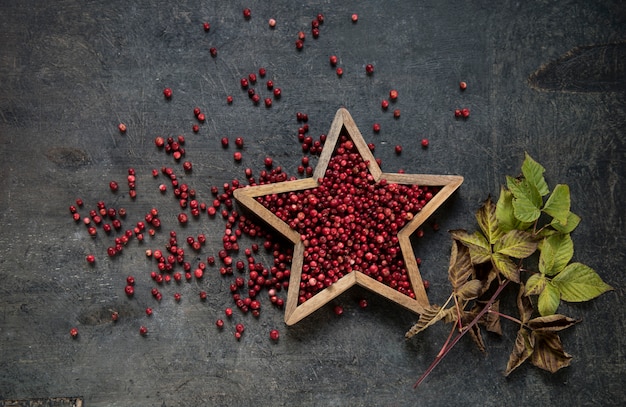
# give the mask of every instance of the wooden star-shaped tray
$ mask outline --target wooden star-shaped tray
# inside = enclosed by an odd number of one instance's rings
[[[342,107],[337,112],[329,130],[325,144],[312,177],[303,179],[240,188],[234,191],[234,197],[242,205],[257,215],[294,244],[294,248],[288,294],[285,311],[285,324],[292,325],[306,317],[354,285],[362,286],[420,315],[429,303],[410,240],[410,237],[450,196],[463,183],[463,177],[451,175],[439,175],[384,173],[380,168],[348,111]],[[377,184],[384,180],[388,184],[430,186],[440,188],[419,212],[397,232],[398,242],[401,250],[414,298],[391,287],[357,270],[348,273],[307,300],[299,304],[299,288],[302,277],[305,247],[300,234],[256,199],[268,195],[309,190],[318,187],[318,180],[323,178],[341,135],[346,133],[352,141],[374,180]]]

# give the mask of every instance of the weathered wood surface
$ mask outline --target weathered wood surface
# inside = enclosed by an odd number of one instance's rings
[[[371,2],[203,2],[195,1],[0,2],[0,219],[0,400],[81,396],[87,406],[275,405],[451,405],[460,399],[471,405],[621,405],[624,399],[624,270],[626,241],[624,234],[626,135],[623,46],[626,36],[626,12],[622,1],[518,2],[405,1]],[[67,207],[79,196],[92,206],[101,198],[128,209],[135,220],[157,204],[166,230],[176,226],[177,202],[155,190],[150,170],[175,163],[152,145],[154,135],[186,134],[193,174],[181,175],[209,199],[209,187],[242,177],[245,166],[260,170],[267,154],[292,174],[301,159],[295,112],[307,112],[313,136],[325,133],[339,107],[346,107],[388,172],[463,175],[465,183],[435,215],[442,229],[414,242],[422,276],[431,281],[430,302],[443,302],[448,292],[446,273],[450,243],[446,229],[475,227],[473,213],[488,194],[496,197],[505,175],[517,173],[525,150],[546,167],[549,184],[570,184],[574,210],[584,220],[573,236],[577,259],[596,269],[615,290],[588,304],[562,306],[561,311],[584,321],[562,335],[567,351],[575,356],[572,366],[552,376],[525,365],[506,380],[502,375],[517,327],[505,324],[505,338],[486,337],[488,355],[482,355],[466,340],[446,358],[417,392],[410,387],[438,352],[448,328],[437,328],[405,343],[404,333],[415,321],[415,315],[356,286],[335,299],[347,310],[340,319],[326,306],[290,328],[284,326],[282,313],[266,304],[259,320],[238,314],[222,333],[213,324],[231,304],[227,279],[212,274],[197,284],[182,285],[183,301],[175,305],[170,290],[149,321],[150,335],[141,338],[136,329],[147,320],[143,309],[154,302],[144,293],[129,301],[123,293],[125,275],[139,275],[138,290],[149,288],[149,262],[137,242],[113,260],[106,259],[104,238],[92,239],[70,219]],[[239,86],[239,78],[264,65],[284,96],[269,109],[252,105]],[[124,180],[130,166],[139,173],[137,202],[107,191],[110,179]],[[191,222],[185,233],[205,232],[210,238],[201,255],[215,254],[221,243],[222,223]],[[238,166],[218,142],[222,136],[246,138],[243,163]],[[391,88],[399,89],[399,120],[379,107]],[[195,105],[206,111],[207,121],[196,136],[190,133]],[[310,37],[310,21],[320,12],[327,16],[318,40]],[[327,62],[330,54],[337,54],[345,74],[339,79]],[[469,120],[455,120],[453,110],[459,106],[472,109]],[[296,52],[294,42],[300,29],[308,34],[303,51]],[[234,322],[247,324],[242,341],[233,340]],[[267,333],[276,326],[282,332],[278,344],[270,343]],[[86,267],[85,253],[98,253],[97,267]],[[160,92],[169,85],[175,93],[167,104]],[[205,304],[194,297],[201,287],[210,294]],[[110,323],[109,309],[120,311],[118,325]],[[78,341],[68,337],[72,325],[81,329]],[[253,17],[245,22],[240,11],[249,5]],[[366,296],[371,306],[362,311],[356,303]],[[120,136],[116,125],[126,122],[129,132]],[[367,62],[377,70],[370,78],[363,69]],[[422,137],[431,139],[427,151],[418,146]],[[273,31],[266,24],[271,16],[279,22]],[[464,93],[457,88],[460,79],[470,84]],[[373,122],[382,124],[379,135],[370,131]],[[395,156],[393,146],[403,144],[403,155]],[[202,21],[211,21],[211,32],[202,31]],[[229,93],[236,97],[232,107],[224,102]],[[357,24],[349,22],[352,12],[360,14]],[[208,54],[211,46],[218,47],[217,59]]]

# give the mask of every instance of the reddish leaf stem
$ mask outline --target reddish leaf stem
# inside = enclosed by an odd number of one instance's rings
[[[415,383],[413,387],[416,388],[424,381],[439,363],[449,352],[456,344],[473,326],[477,324],[484,314],[488,312],[491,306],[508,283],[510,280],[505,280],[500,283],[497,289],[481,311],[477,315],[470,323],[463,328],[463,330],[448,343],[448,340],[431,364]]]

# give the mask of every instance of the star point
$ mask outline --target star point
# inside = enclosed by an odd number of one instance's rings
[[[410,236],[439,208],[463,182],[463,177],[452,175],[440,175],[385,173],[380,168],[350,114],[345,108],[339,108],[329,130],[326,142],[312,177],[308,178],[240,188],[234,192],[235,199],[240,203],[265,221],[278,232],[294,244],[293,256],[287,301],[285,311],[285,324],[293,325],[323,306],[353,286],[358,285],[370,290],[420,315],[429,303],[410,240]],[[362,159],[367,168],[369,184],[379,186],[393,185],[431,187],[439,189],[423,206],[411,213],[401,228],[392,234],[397,240],[410,288],[402,292],[382,282],[382,277],[374,278],[368,275],[367,269],[351,267],[331,284],[323,287],[304,301],[301,300],[300,292],[306,251],[306,241],[300,233],[256,199],[269,195],[315,190],[324,178],[342,135],[347,136]],[[359,258],[350,260],[360,264],[363,260]],[[336,214],[336,210],[328,212]]]

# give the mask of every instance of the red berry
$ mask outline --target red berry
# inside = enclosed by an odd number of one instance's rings
[[[359,307],[362,308],[367,308],[368,304],[368,301],[365,299],[361,299],[359,302]]]
[[[467,87],[467,83],[463,81],[462,80],[459,84],[459,86],[461,90],[465,90]]]
[[[212,46],[209,50],[210,54],[212,57],[216,57],[217,55],[217,48],[213,47]]]
[[[194,271],[194,275],[197,279],[201,279],[203,276],[203,270],[199,268],[198,268]]]
[[[461,111],[461,113],[463,117],[464,118],[468,118],[470,115],[470,110],[467,108],[463,108]]]
[[[274,28],[276,25],[276,20],[274,18],[270,18],[268,22],[268,23],[270,27],[270,28]]]
[[[355,23],[358,21],[358,14],[352,14],[351,19],[352,22]]]
[[[339,316],[343,314],[344,311],[342,306],[340,305],[336,305],[333,310],[335,314]]]
[[[174,296],[175,301],[178,302],[181,300],[181,294],[179,293],[175,293]]]
[[[225,311],[225,315],[230,318],[231,316],[232,318],[233,312],[232,308],[226,308]]]
[[[264,67],[260,67],[258,71],[259,72],[259,76],[261,77],[265,77],[267,71],[266,70]]]
[[[233,97],[229,95],[226,100],[227,100],[227,104],[232,104],[233,102]]]
[[[394,119],[395,117],[396,119],[400,117],[401,113],[400,109],[395,109],[393,112]]]
[[[198,125],[196,124],[195,123],[192,127],[192,131],[195,133],[199,132],[199,128],[200,129]]]
[[[337,67],[339,68],[336,68],[336,72],[337,76],[342,76],[343,74],[343,69],[341,67]]]
[[[271,340],[276,341],[278,340],[280,335],[278,330],[276,329],[272,329],[269,334]]]
[[[244,144],[244,139],[241,137],[237,137],[235,140],[235,145],[239,148],[243,148]]]
[[[373,74],[374,70],[374,66],[372,64],[368,64],[365,66],[365,70],[368,75],[369,75]]]
[[[221,319],[217,319],[215,325],[216,323],[216,326],[220,329],[222,329],[224,325],[224,321]]]
[[[274,97],[278,99],[279,98],[280,98],[282,93],[280,88],[274,88],[273,91]]]
[[[389,96],[390,100],[395,101],[398,97],[398,91],[394,89],[389,92]]]
[[[140,335],[144,336],[147,335],[148,331],[147,327],[143,326],[141,326],[139,330]]]
[[[203,23],[203,28],[205,32],[208,32],[210,29],[210,23],[206,22]]]
[[[427,148],[429,145],[429,140],[425,138],[421,140],[421,145],[423,148]]]
[[[131,286],[135,284],[135,280],[133,276],[128,276],[126,280],[127,284]]]
[[[223,147],[228,147],[229,143],[229,139],[227,137],[223,137],[221,140],[221,143]]]
[[[205,121],[206,117],[204,113],[201,113],[197,115],[197,117],[198,121],[203,122]]]
[[[402,150],[402,146],[398,145],[396,145],[395,148],[395,153],[397,154],[401,154]]]
[[[127,127],[124,123],[120,123],[118,126],[118,128],[121,133],[125,133],[127,129]]]
[[[430,284],[429,280],[423,280],[423,284],[425,289],[428,290],[430,286]]]
[[[381,104],[381,108],[384,110],[386,110],[389,106],[389,101],[385,100],[382,100]]]
[[[180,213],[178,216],[178,221],[182,224],[186,224],[188,222],[188,218],[187,214],[183,213]]]
[[[267,157],[264,159],[264,163],[266,167],[272,167],[273,163],[273,159],[271,157]]]
[[[241,78],[240,83],[241,87],[245,89],[246,88],[249,86],[249,83],[247,78]]]
[[[242,153],[238,151],[236,151],[233,155],[234,160],[238,162],[240,162],[242,159]]]
[[[116,192],[119,188],[119,186],[117,182],[115,181],[110,181],[109,186],[111,190],[111,191]]]
[[[72,338],[76,339],[78,337],[78,333],[79,333],[77,328],[74,327],[70,329],[70,334]]]
[[[147,316],[151,316],[153,313],[153,312],[152,308],[147,307],[145,311]]]
[[[265,98],[264,100],[265,106],[269,108],[270,106],[271,108],[272,103],[272,99],[270,98]]]
[[[185,161],[183,164],[183,168],[185,172],[190,172],[192,169],[192,163],[188,161]]]
[[[206,291],[201,291],[199,294],[200,300],[204,301],[205,299],[206,301],[207,295]]]
[[[119,313],[117,311],[113,311],[111,315],[111,319],[113,322],[117,322],[119,318]]]
[[[337,65],[338,60],[337,56],[333,55],[329,58],[330,65],[334,67]]]
[[[86,256],[86,261],[91,264],[95,263],[95,256],[91,254],[90,254]]]
[[[376,133],[380,132],[381,127],[379,123],[374,123],[373,126],[373,131]]]
[[[166,88],[163,90],[163,94],[166,99],[170,99],[172,97],[172,93],[173,93],[171,88]]]
[[[243,11],[243,15],[245,19],[250,19],[251,17],[251,10],[248,8],[244,8]]]
[[[134,295],[134,287],[132,285],[128,285],[125,287],[125,291],[126,295],[130,297]]]
[[[235,325],[236,332],[237,332],[241,334],[242,333],[245,331],[245,326],[243,324],[239,323]]]
[[[297,41],[296,39],[295,45],[297,50],[302,50],[304,45],[304,42],[302,40],[298,39]]]

